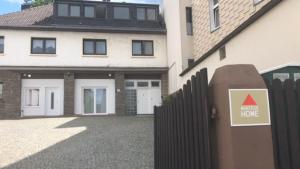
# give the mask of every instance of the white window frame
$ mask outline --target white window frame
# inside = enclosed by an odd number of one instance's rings
[[[95,87],[91,86],[85,86],[87,87],[82,87],[81,92],[82,100],[81,98],[82,110],[82,115],[86,116],[91,115],[107,115],[108,113],[108,95],[107,97],[108,91],[108,87],[102,86]],[[106,112],[104,113],[100,113],[96,112],[96,91],[97,89],[101,89],[106,90]],[[84,90],[86,89],[90,89],[94,91],[94,112],[92,113],[85,113],[84,108],[85,104],[84,106]]]
[[[31,107],[38,108],[41,106],[41,88],[39,87],[27,87],[25,88],[24,89],[24,107],[27,108],[31,108],[29,107],[33,108]],[[38,96],[38,103],[37,107],[35,104],[35,106],[31,105],[26,105],[26,100],[27,94],[26,96],[27,92],[26,91],[28,90],[37,90],[39,91]]]
[[[209,0],[210,2],[209,1],[210,7],[210,19],[211,31],[214,31],[218,29],[219,27],[220,29],[220,13],[219,4],[219,0],[218,1],[218,3],[216,4],[214,4],[214,0]],[[215,14],[216,9],[217,10],[219,10],[219,25],[216,25],[217,17]]]

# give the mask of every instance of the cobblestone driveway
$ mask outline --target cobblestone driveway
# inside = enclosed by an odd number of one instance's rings
[[[35,119],[13,120],[0,120],[0,168],[11,169],[153,169],[153,117],[149,116],[141,117],[118,117],[112,116],[110,117],[96,117],[64,118]]]

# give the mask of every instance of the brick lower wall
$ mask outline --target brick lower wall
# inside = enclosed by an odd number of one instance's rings
[[[64,115],[66,116],[70,116],[74,115],[74,104],[75,86],[75,82],[74,73],[65,73],[64,76]]]
[[[161,75],[161,83],[162,97],[164,98],[168,96],[169,95],[168,88],[169,84],[168,83],[168,72],[164,73]]]
[[[21,116],[21,77],[19,73],[17,73],[10,71],[0,71],[0,80],[3,84],[3,97],[0,101],[0,119],[11,119],[20,118]]]
[[[115,96],[116,114],[119,115],[124,115],[126,114],[125,107],[125,77],[124,73],[119,73],[119,72],[115,74],[115,88],[116,92]]]

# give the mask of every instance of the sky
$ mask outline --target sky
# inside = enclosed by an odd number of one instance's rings
[[[0,15],[12,12],[18,11],[20,10],[20,6],[23,2],[25,0],[0,0]],[[125,2],[142,3],[150,3],[159,4],[160,2],[160,0],[110,0],[113,2]]]

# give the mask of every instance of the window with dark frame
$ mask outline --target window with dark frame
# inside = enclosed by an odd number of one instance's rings
[[[84,17],[91,18],[95,18],[95,6],[85,6],[84,9]]]
[[[58,16],[69,16],[69,5],[67,4],[58,4],[57,11],[58,12]]]
[[[32,38],[31,41],[31,53],[34,54],[56,54],[56,39],[54,38]]]
[[[193,25],[192,12],[192,8],[190,7],[186,7],[186,21],[187,35],[193,35]]]
[[[70,5],[70,16],[73,17],[80,17],[80,10],[81,12],[80,8],[81,9],[80,5]]]
[[[96,8],[96,18],[105,19],[107,15],[107,7],[103,5],[97,5]]]
[[[143,21],[147,20],[150,21],[155,21],[157,17],[156,14],[156,9],[154,8],[138,7],[136,13],[137,11],[137,20]]]
[[[107,53],[107,45],[106,40],[102,39],[84,39],[83,42],[83,54],[86,55],[106,55]]]
[[[133,56],[153,56],[154,54],[154,50],[153,41],[139,40],[133,40],[132,43],[132,50]]]
[[[121,7],[123,6],[117,7],[116,6],[112,9],[114,9],[114,19],[117,19],[126,20],[130,19],[130,11],[129,7]]]
[[[3,55],[4,51],[4,37],[2,36],[0,36],[0,53],[2,53]]]
[[[80,17],[81,15],[81,6],[76,4],[65,4],[61,3],[63,4],[58,4],[57,9],[57,15],[63,17]]]

